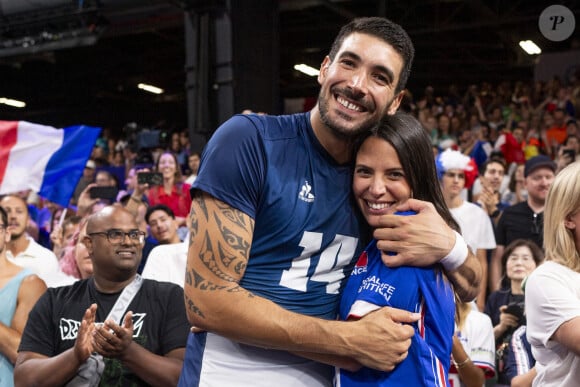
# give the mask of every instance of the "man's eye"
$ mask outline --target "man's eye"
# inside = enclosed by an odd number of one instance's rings
[[[123,233],[119,231],[117,231],[113,230],[109,232],[109,237],[113,239],[119,239],[123,237]]]

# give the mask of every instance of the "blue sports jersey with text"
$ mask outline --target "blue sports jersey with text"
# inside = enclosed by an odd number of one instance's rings
[[[331,319],[336,317],[340,290],[360,248],[359,243],[360,223],[353,206],[351,191],[352,169],[350,165],[338,165],[316,139],[310,124],[309,113],[284,116],[236,115],[222,125],[212,137],[203,153],[199,173],[192,187],[206,192],[253,218],[255,225],[249,260],[241,284],[246,289],[272,301],[291,311]]]
[[[341,387],[366,386],[448,386],[447,376],[450,364],[455,308],[453,291],[439,266],[423,267],[407,267],[389,268],[381,261],[381,251],[377,249],[374,239],[361,254],[345,287],[340,305],[340,318],[346,321],[355,302],[380,306],[389,306],[421,314],[421,320],[414,325],[415,332],[407,358],[391,372],[381,372],[364,367],[356,373],[343,370],[337,370],[336,385]],[[410,213],[397,213],[402,216]]]

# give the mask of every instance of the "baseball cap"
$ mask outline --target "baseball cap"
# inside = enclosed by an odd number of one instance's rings
[[[95,169],[96,167],[96,165],[94,161],[89,159],[86,164],[85,167],[86,168]]]
[[[556,163],[549,158],[548,156],[544,155],[540,155],[533,157],[526,161],[524,171],[524,177],[528,177],[531,173],[540,168],[547,168],[551,169],[555,174],[556,170]]]

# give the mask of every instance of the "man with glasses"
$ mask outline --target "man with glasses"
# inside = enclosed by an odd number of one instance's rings
[[[15,381],[17,385],[62,385],[77,377],[77,373],[98,354],[104,359],[104,368],[100,381],[102,385],[176,385],[181,369],[189,327],[183,303],[183,290],[177,285],[141,279],[136,272],[140,262],[145,233],[139,230],[132,214],[120,206],[109,206],[90,216],[87,225],[87,236],[83,239],[93,263],[93,277],[65,287],[51,289],[40,299],[31,312],[29,321],[24,331],[15,370]]]
[[[490,291],[499,290],[502,275],[501,258],[506,246],[516,239],[528,239],[536,243],[539,247],[543,249],[543,214],[547,193],[555,177],[556,165],[548,156],[540,155],[528,160],[525,165],[524,174],[524,185],[528,192],[527,200],[507,208],[501,214],[496,227],[496,237],[497,247],[493,254],[490,266]]]

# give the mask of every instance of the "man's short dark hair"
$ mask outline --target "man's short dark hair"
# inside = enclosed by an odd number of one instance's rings
[[[488,166],[488,165],[494,163],[499,164],[503,167],[505,175],[507,172],[507,167],[505,162],[502,158],[498,157],[491,157],[482,164],[480,170],[480,175],[486,174],[485,173]]]
[[[8,227],[8,216],[6,210],[4,210],[1,206],[0,208],[0,215],[2,222],[2,224],[6,227]]]
[[[171,218],[175,219],[175,216],[173,211],[167,206],[163,204],[159,204],[148,208],[145,215],[145,219],[148,224],[149,222],[149,218],[153,212],[158,211],[163,211],[167,213]]]
[[[341,28],[332,45],[329,54],[330,61],[334,60],[344,41],[347,37],[354,33],[359,33],[371,35],[380,39],[392,46],[395,50],[403,58],[403,68],[401,72],[399,81],[396,87],[396,93],[404,89],[410,74],[414,55],[414,47],[410,37],[402,27],[386,18],[378,17],[365,17],[355,19]]]

